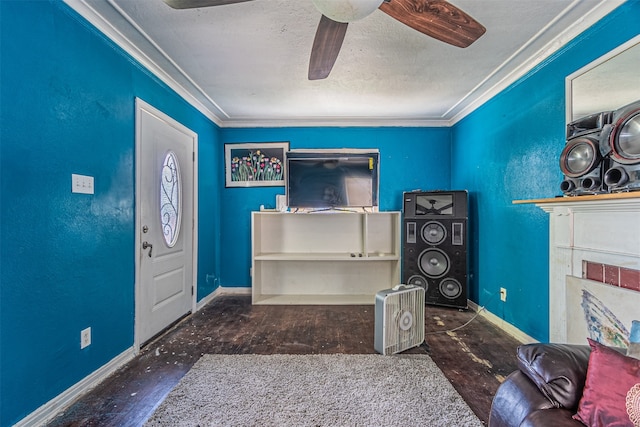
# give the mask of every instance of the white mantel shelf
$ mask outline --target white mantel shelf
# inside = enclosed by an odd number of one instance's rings
[[[640,270],[640,192],[626,192],[609,194],[524,200],[514,200],[512,204],[534,204],[549,214],[549,304],[550,340],[556,342],[572,341],[568,334],[568,329],[571,325],[567,318],[568,300],[572,298],[567,292],[567,278],[583,278],[583,261],[587,261]]]
[[[618,205],[622,201],[626,201],[629,199],[636,199],[640,204],[640,191],[636,192],[629,192],[613,193],[594,195],[588,195],[565,197],[544,198],[538,199],[516,200],[512,201],[513,204],[534,204],[545,210],[552,210],[554,205],[560,205],[568,207],[582,205],[586,203],[593,204],[593,202],[600,204],[613,204]],[[550,205],[549,209],[544,207]]]

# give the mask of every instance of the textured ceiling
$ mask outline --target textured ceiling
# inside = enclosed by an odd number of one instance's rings
[[[329,78],[310,82],[307,75],[309,56],[320,14],[309,0],[259,0],[223,6],[184,10],[173,10],[161,0],[65,0],[73,7],[221,126],[369,125],[374,126],[450,126],[618,5],[622,0],[456,0],[451,2],[469,14],[487,28],[486,34],[468,48],[457,48],[428,37],[401,24],[379,10],[362,20],[350,23],[341,51]]]

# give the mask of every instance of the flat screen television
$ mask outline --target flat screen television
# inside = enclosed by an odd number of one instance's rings
[[[343,209],[378,208],[379,178],[379,151],[368,150],[322,151],[324,150],[304,151],[293,150],[287,153],[286,193],[288,207],[293,210],[302,209],[320,210]]]

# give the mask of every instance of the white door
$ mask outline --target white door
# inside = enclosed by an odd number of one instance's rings
[[[194,267],[194,169],[197,134],[140,100],[136,100],[136,199],[137,203],[136,242],[137,246],[136,293],[136,344],[137,348],[193,309],[195,299],[193,287]]]

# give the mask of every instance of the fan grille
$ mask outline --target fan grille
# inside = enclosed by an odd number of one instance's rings
[[[419,345],[424,341],[424,310],[425,306],[424,289],[411,286],[388,295],[384,302],[383,327],[383,335],[384,339],[383,346],[383,354],[394,354]]]

